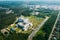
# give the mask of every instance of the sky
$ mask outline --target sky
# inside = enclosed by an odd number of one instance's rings
[[[1,1],[60,1],[60,0],[0,0]]]

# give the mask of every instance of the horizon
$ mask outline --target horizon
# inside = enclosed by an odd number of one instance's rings
[[[47,1],[54,2],[55,1],[60,2],[60,0],[0,0],[1,1]]]

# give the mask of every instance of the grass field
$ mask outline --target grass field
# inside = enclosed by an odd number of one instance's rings
[[[29,19],[30,17],[30,22],[34,23],[33,24],[33,28],[36,28],[44,19],[45,18],[41,18],[34,16],[30,16]]]

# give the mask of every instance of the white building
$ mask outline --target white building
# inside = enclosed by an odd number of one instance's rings
[[[30,23],[28,18],[20,17],[18,19],[18,23],[16,25],[17,27],[23,29],[25,31],[29,29],[29,27],[33,26],[33,25],[31,22]]]
[[[38,15],[39,13],[40,12],[35,12],[35,15]]]
[[[6,11],[6,14],[15,13],[11,10],[7,10],[9,11]]]

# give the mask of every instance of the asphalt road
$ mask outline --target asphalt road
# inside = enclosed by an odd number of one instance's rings
[[[56,20],[52,30],[48,39],[49,40],[51,40],[53,34],[52,34],[55,28],[59,18],[60,12],[59,13]]]
[[[40,29],[45,23],[49,18],[50,17],[46,17],[46,19],[39,25],[38,26],[35,30],[33,30],[31,34],[28,36],[28,40],[32,40],[32,39]]]

